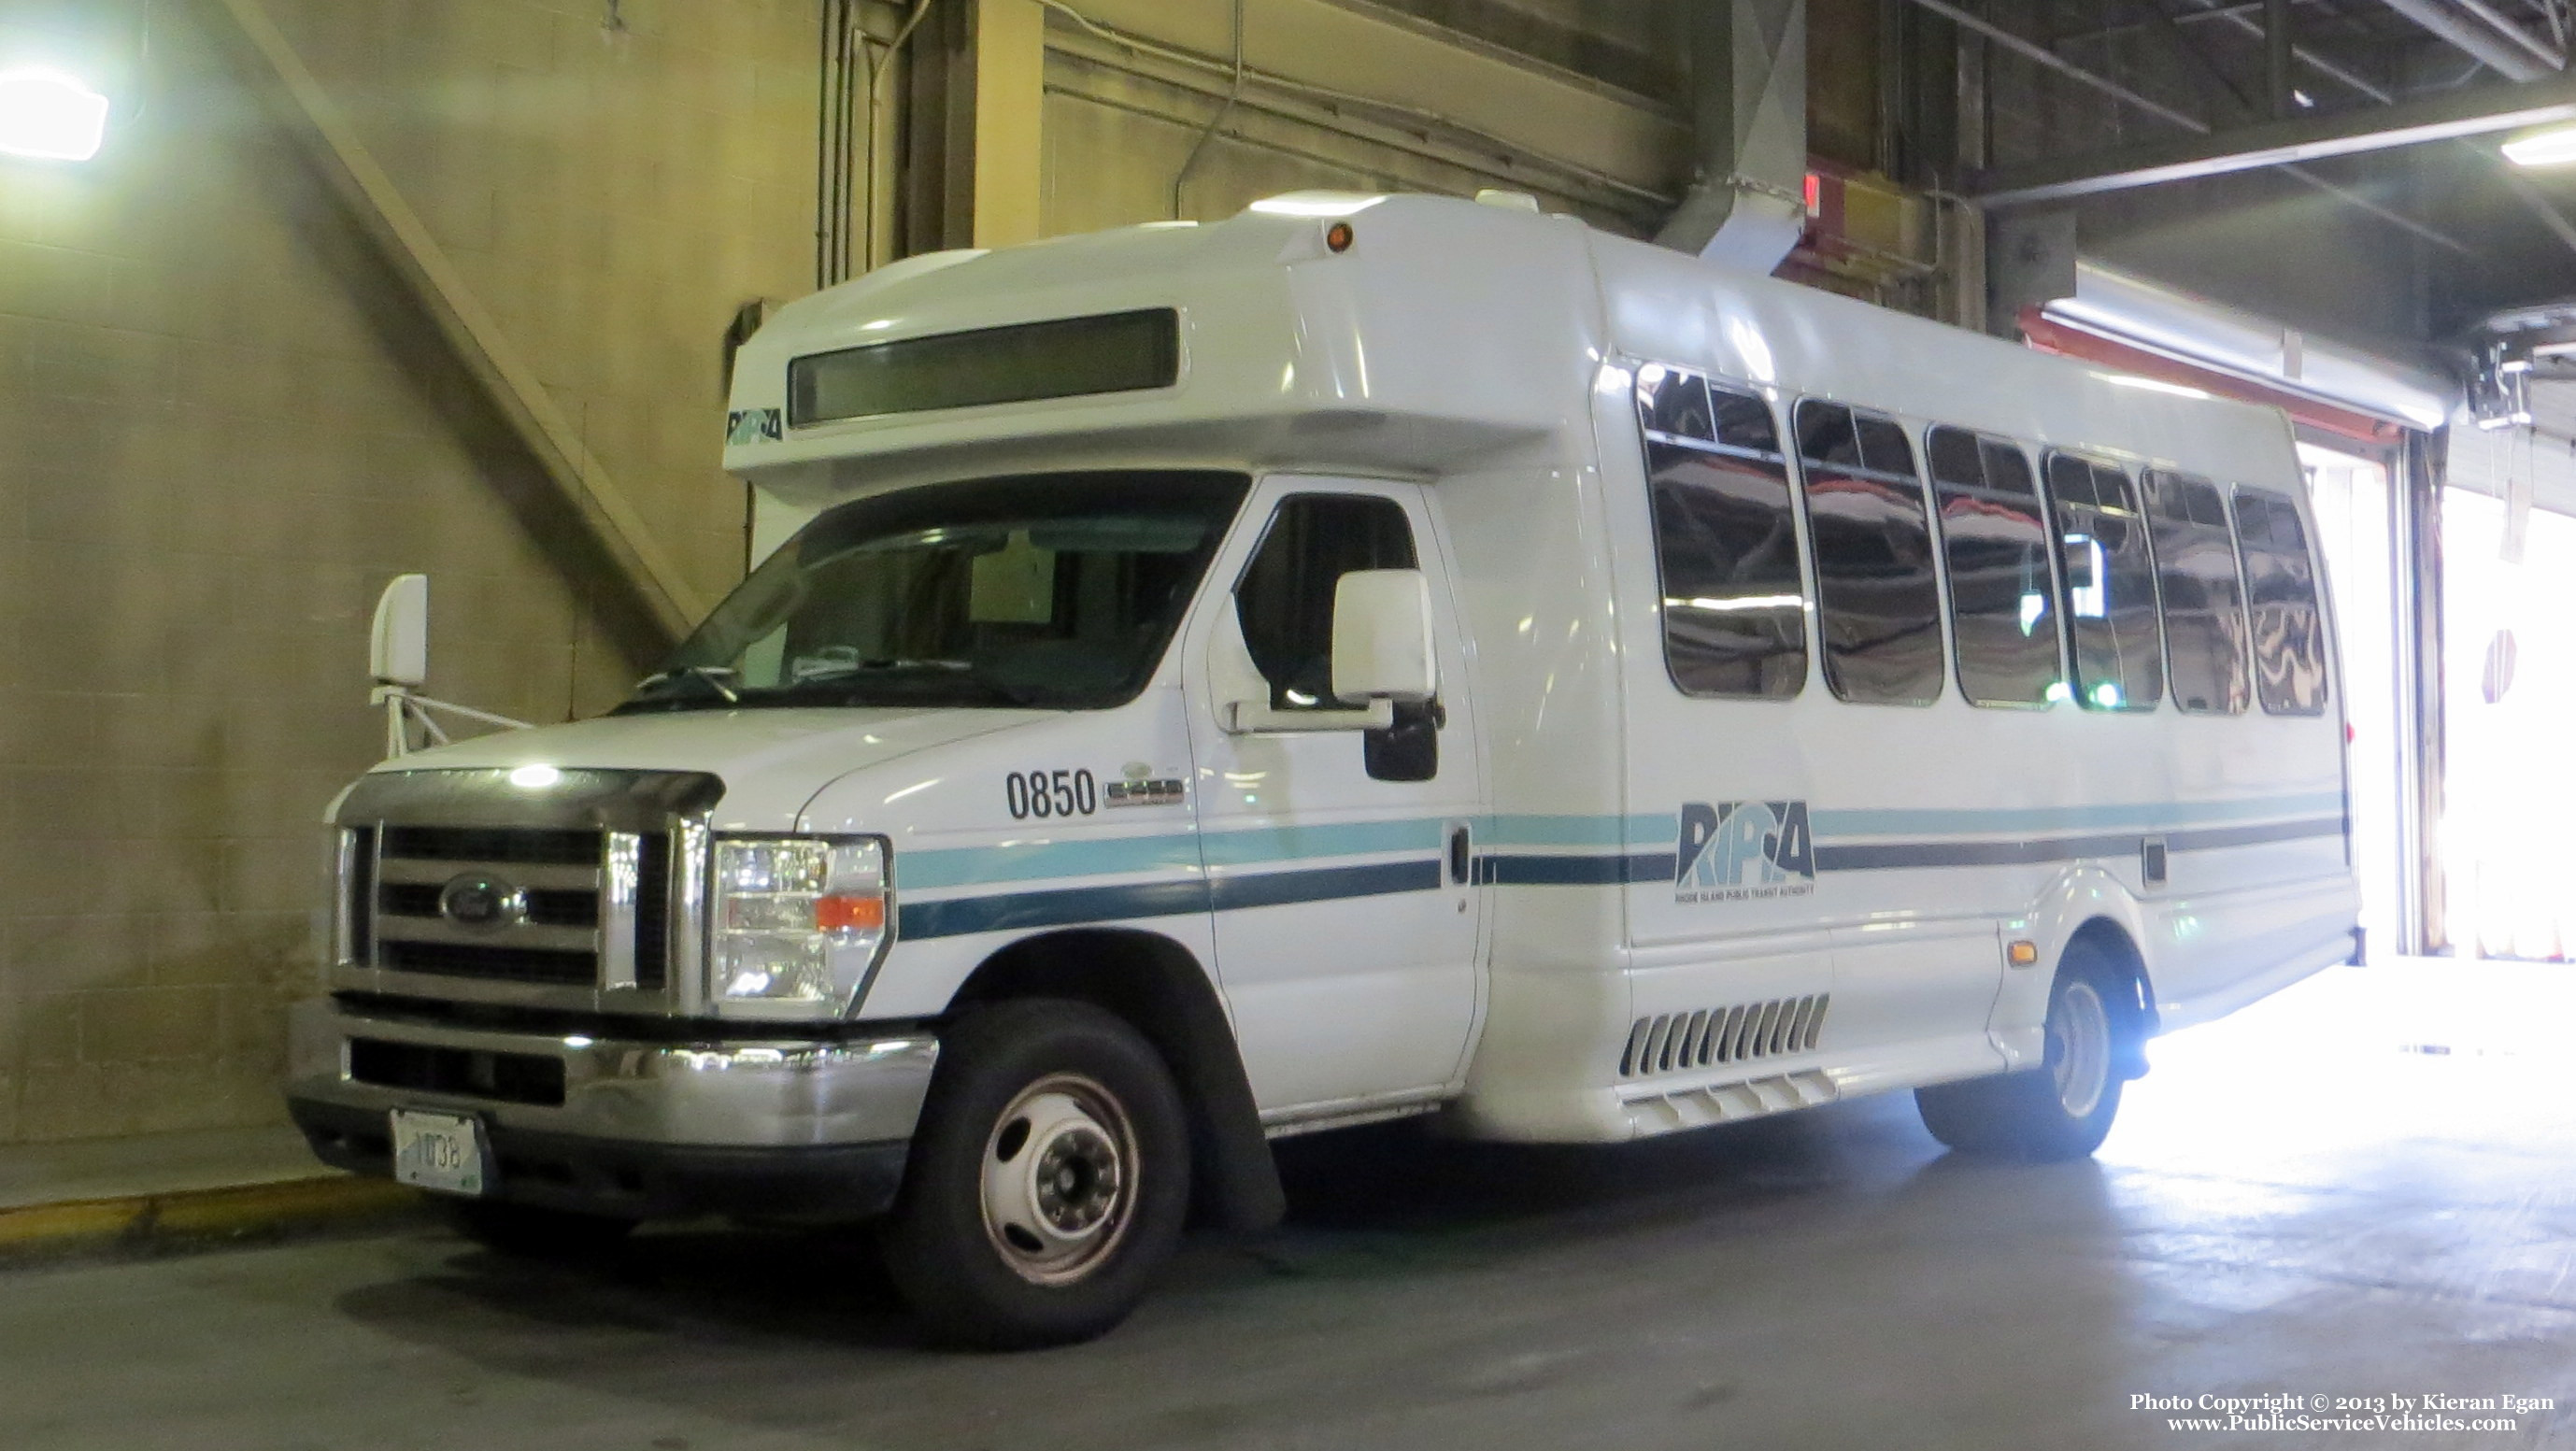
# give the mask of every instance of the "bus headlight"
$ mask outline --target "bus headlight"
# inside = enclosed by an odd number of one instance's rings
[[[848,1007],[887,943],[890,908],[886,843],[876,837],[794,837],[786,838],[718,838],[713,844],[713,891],[708,962],[710,998],[720,1002],[806,1004],[836,1012]]]

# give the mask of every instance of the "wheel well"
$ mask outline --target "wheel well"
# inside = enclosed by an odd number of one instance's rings
[[[1130,929],[1076,929],[1024,938],[995,952],[974,970],[950,1001],[946,1016],[957,1016],[981,1004],[1033,997],[1068,998],[1090,1003],[1125,1020],[1152,1044],[1172,1072],[1190,1117],[1195,1217],[1227,1228],[1252,1229],[1274,1225],[1284,1212],[1284,1195],[1224,1008],[1203,968],[1186,948],[1164,936]]]
[[[2158,1032],[2159,1019],[2154,994],[2141,953],[2125,929],[2109,918],[2098,917],[2085,922],[2068,940],[2067,952],[2089,949],[2124,979],[2125,987],[2124,1006],[2128,1008],[2137,1029],[2123,1054],[2122,1075],[2133,1079],[2145,1074],[2144,1043]]]

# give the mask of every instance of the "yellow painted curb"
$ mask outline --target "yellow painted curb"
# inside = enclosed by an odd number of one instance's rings
[[[257,1185],[37,1205],[0,1210],[0,1253],[111,1242],[227,1237],[383,1213],[419,1202],[418,1192],[382,1179],[337,1175]]]

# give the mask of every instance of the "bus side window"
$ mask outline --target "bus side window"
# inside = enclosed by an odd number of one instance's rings
[[[1677,689],[1689,696],[1786,699],[1802,689],[1807,667],[1803,593],[1786,465],[1771,411],[1763,399],[1650,363],[1637,370],[1637,389],[1657,553],[1667,669]]]
[[[2148,470],[2143,477],[2169,656],[2170,687],[2178,707],[2185,712],[2235,715],[2246,711],[2252,697],[2248,679],[2248,628],[2234,542],[2228,526],[2225,503],[2217,488],[2205,478],[2164,470]]]
[[[1887,418],[1812,399],[1798,404],[1796,422],[1819,598],[1824,674],[1835,695],[1852,702],[1924,705],[1939,698],[1944,672],[1938,589],[1927,512],[1909,441],[1902,428]]]
[[[1950,426],[1936,426],[1926,433],[1926,452],[1934,485],[1950,594],[1957,674],[1962,693],[1971,703],[1987,706],[2045,706],[2057,697],[2063,674],[2049,557],[2049,531],[2029,463],[2017,445]]]
[[[2085,708],[2100,710],[2153,710],[2165,691],[2154,570],[2146,526],[2131,480],[2123,470],[2060,452],[2051,452],[2046,467],[2065,590],[2064,611],[2071,646],[2073,694]]]
[[[2236,491],[2237,535],[2251,609],[2257,694],[2267,714],[2314,715],[2324,712],[2328,691],[2324,639],[2313,565],[2295,505],[2286,495],[2242,487]]]

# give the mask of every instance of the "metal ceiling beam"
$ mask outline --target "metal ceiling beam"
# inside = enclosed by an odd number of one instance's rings
[[[709,607],[608,472],[421,219],[362,142],[352,122],[324,90],[258,0],[202,0],[198,7],[235,54],[245,79],[343,202],[394,273],[404,281],[463,366],[539,468],[592,531],[668,648],[702,618]]]
[[[2015,206],[2437,141],[2463,138],[2576,119],[2576,82],[2559,80],[2444,94],[2370,110],[2263,123],[2228,132],[2146,144],[1995,171],[1980,178],[1974,198],[1987,207]]]
[[[2477,7],[2483,14],[2465,13],[2447,0],[2380,0],[2386,6],[2461,51],[2508,78],[2519,81],[2537,80],[2563,69],[2565,61],[2484,6]]]
[[[2151,100],[2139,93],[2055,55],[2052,51],[1943,0],[1912,0],[1917,4],[2026,58],[2198,136],[2208,137],[2214,128],[2198,118]],[[2295,158],[2281,158],[2251,163],[2256,166],[2281,165],[2284,173],[2309,186],[2425,240],[2462,255],[2475,256],[2477,250],[2447,234],[2287,162]],[[1990,208],[2046,199],[2038,196],[1973,195],[1971,199]],[[2151,177],[2119,185],[2143,185],[2175,177]],[[2088,190],[2114,190],[2118,186],[2103,186]],[[2271,123],[2275,127],[2300,123]]]

